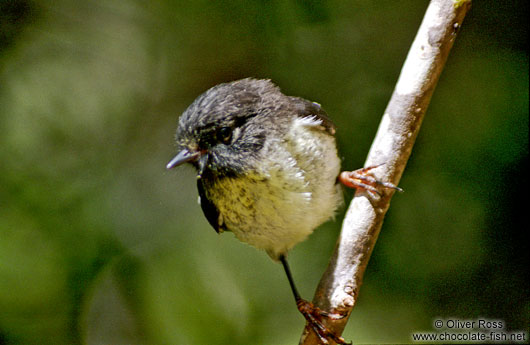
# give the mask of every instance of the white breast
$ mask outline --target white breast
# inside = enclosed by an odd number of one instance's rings
[[[335,183],[340,170],[340,162],[337,155],[335,139],[320,128],[320,122],[312,117],[294,119],[290,131],[285,138],[267,141],[262,152],[262,165],[260,171],[250,173],[243,177],[221,179],[209,192],[212,200],[216,200],[216,205],[221,215],[222,222],[242,241],[264,250],[274,259],[285,253],[295,245],[306,238],[317,227],[331,217],[342,201],[341,187]]]

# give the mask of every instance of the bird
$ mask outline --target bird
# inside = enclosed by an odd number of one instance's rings
[[[344,316],[323,311],[301,297],[296,287],[287,259],[288,252],[297,244],[303,241],[320,225],[333,217],[343,202],[342,186],[364,189],[375,195],[380,194],[378,187],[400,189],[390,183],[377,181],[370,173],[374,166],[350,172],[340,172],[341,166],[336,143],[336,126],[319,104],[299,97],[287,96],[269,79],[246,78],[213,86],[195,99],[179,118],[175,138],[178,153],[165,167],[171,169],[186,163],[194,166],[197,172],[197,186],[200,206],[208,222],[218,234],[230,230],[239,240],[266,252],[272,260],[282,263],[299,310],[314,330],[323,345],[331,339],[338,344],[346,344],[345,340],[327,329],[322,322],[322,317],[339,318]]]

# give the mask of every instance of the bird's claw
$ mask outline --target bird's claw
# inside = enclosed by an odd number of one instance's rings
[[[310,302],[300,298],[297,302],[298,309],[302,314],[308,323],[308,324],[318,337],[321,344],[325,345],[329,344],[329,340],[331,339],[337,344],[351,345],[351,342],[347,343],[342,337],[335,334],[324,325],[321,318],[325,317],[334,320],[339,320],[345,317],[345,315],[338,314],[334,313],[330,313],[322,310],[315,306]]]
[[[393,189],[403,193],[403,189],[400,188],[391,183],[378,180],[370,174],[370,171],[384,164],[385,163],[377,165],[371,166],[364,168],[358,169],[354,171],[347,171],[341,172],[338,179],[341,183],[347,187],[351,188],[355,188],[359,190],[364,190],[375,196],[381,197],[381,192],[377,189],[379,188]]]

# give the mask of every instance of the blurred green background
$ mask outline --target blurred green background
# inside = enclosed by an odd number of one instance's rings
[[[216,1],[60,0],[56,1],[0,0],[0,344],[297,344],[304,320],[297,312],[282,268],[260,252],[234,239],[232,234],[215,235],[197,206],[194,173],[190,167],[168,172],[164,166],[175,152],[173,137],[179,114],[202,92],[215,84],[248,76],[272,78],[287,94],[301,96],[321,103],[338,125],[338,136],[344,169],[359,168],[363,163],[405,57],[426,8],[428,1],[298,1]],[[343,336],[355,343],[410,342],[411,331],[431,331],[434,318],[491,318],[505,321],[506,329],[528,331],[529,316],[527,216],[528,164],[528,1],[475,1],[450,55],[400,186],[407,192],[395,196],[366,273],[360,299]],[[334,222],[328,222],[290,253],[290,261],[302,295],[310,299],[325,267],[340,228],[344,209]],[[346,203],[353,192],[345,191]]]

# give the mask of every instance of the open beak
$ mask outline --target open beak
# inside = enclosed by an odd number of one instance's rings
[[[185,163],[197,160],[201,155],[201,152],[197,151],[195,152],[191,152],[187,149],[184,149],[178,153],[166,166],[167,169],[171,169]]]

